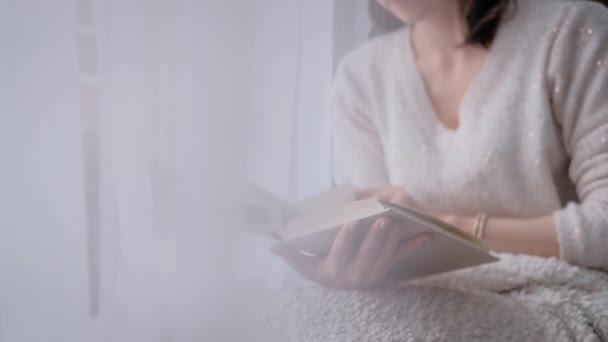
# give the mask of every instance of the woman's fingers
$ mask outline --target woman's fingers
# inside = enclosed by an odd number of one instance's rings
[[[325,258],[305,255],[291,248],[282,244],[277,244],[270,249],[272,253],[282,258],[288,265],[305,278],[328,286],[334,286],[345,282],[344,280],[347,276],[348,265],[352,263],[359,249],[361,242],[365,235],[367,228],[357,222],[352,222],[342,227],[339,231],[336,237],[329,253]]]
[[[397,186],[389,185],[385,185],[381,186],[362,189],[358,189],[354,191],[356,191],[357,199],[375,198],[393,203],[397,205],[406,206],[412,207],[420,209],[420,205],[413,200],[403,189]]]
[[[323,264],[323,259],[318,257],[305,255],[292,248],[281,244],[278,244],[271,247],[271,252],[281,258],[292,268],[303,277],[311,281],[320,282],[319,273]]]
[[[337,277],[341,271],[345,269],[348,264],[350,263],[357,253],[365,231],[362,229],[362,225],[358,222],[353,222],[345,225],[340,229],[333,243],[330,251],[327,257],[327,263],[326,267],[328,272],[333,277]]]
[[[388,236],[391,223],[390,219],[384,217],[375,221],[371,228],[366,235],[361,245],[359,252],[356,257],[354,262],[351,266],[350,273],[350,281],[363,285],[377,282],[377,279],[373,279],[368,276],[371,268],[380,254],[386,241],[386,237]]]
[[[385,279],[393,266],[393,259],[395,254],[399,249],[400,244],[407,235],[407,230],[397,224],[393,223],[389,228],[388,232],[383,245],[373,265],[369,271],[369,277],[376,279]]]
[[[432,240],[432,235],[428,233],[422,233],[404,241],[400,242],[394,254],[391,262],[389,263],[393,266],[419,248],[428,242]]]
[[[409,196],[403,191],[396,191],[390,196],[392,197],[388,200],[392,203],[403,206],[412,206],[413,202]]]
[[[356,197],[359,200],[375,197],[380,192],[391,186],[388,185],[378,185],[373,187],[354,189]]]
[[[331,287],[364,289],[385,283],[392,268],[401,260],[431,239],[431,235],[426,233],[417,235],[405,240],[408,235],[408,231],[397,224],[393,224],[389,218],[383,217],[376,220],[370,229],[366,224],[350,223],[340,229],[329,253],[325,258],[305,255],[285,245],[275,245],[270,251],[279,256],[297,272],[305,278]]]
[[[355,190],[356,192],[357,199],[361,199],[374,198],[381,200],[389,201],[395,192],[398,191],[398,188],[393,186],[378,186],[380,187],[375,187],[363,189],[359,189]]]

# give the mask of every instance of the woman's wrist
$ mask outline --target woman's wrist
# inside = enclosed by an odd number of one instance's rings
[[[447,215],[440,218],[445,222],[459,229],[465,233],[469,235],[474,236],[475,232],[476,220],[477,219],[468,217],[456,216]]]

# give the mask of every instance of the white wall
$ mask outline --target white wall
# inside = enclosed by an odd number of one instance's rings
[[[337,65],[340,59],[353,48],[366,41],[371,31],[371,22],[368,15],[368,2],[371,0],[334,0],[334,38],[333,42],[334,54],[334,65]]]

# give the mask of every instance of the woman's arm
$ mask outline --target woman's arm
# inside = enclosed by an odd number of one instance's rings
[[[564,147],[570,160],[569,171],[570,180],[575,184],[580,201],[567,203],[564,207],[550,216],[528,219],[489,218],[486,228],[485,241],[489,248],[499,251],[547,256],[558,256],[567,261],[583,266],[608,270],[608,42],[608,11],[600,5],[589,2],[571,3],[572,10],[556,32],[553,51],[547,64],[547,83],[555,119],[560,127]],[[470,233],[475,219],[446,217],[448,221]],[[586,32],[581,32],[581,27],[587,28]],[[561,89],[557,93],[550,89]]]
[[[569,178],[575,185],[579,200],[570,202],[554,213],[555,224],[560,245],[560,257],[571,263],[587,267],[608,270],[608,217],[606,209],[608,202],[608,64],[608,10],[601,5],[591,2],[572,2],[572,10],[570,15],[556,32],[554,48],[547,63],[546,79],[549,90],[559,86],[560,92],[550,92],[550,99],[554,117],[560,128],[564,148],[569,158]],[[581,43],[582,36],[581,27],[587,27],[587,38]]]
[[[560,248],[556,223],[553,215],[531,219],[518,219],[491,217],[487,220],[482,239],[485,245],[491,250],[516,254],[526,254],[547,257],[560,257]],[[364,198],[372,197],[395,203],[399,205],[414,207],[424,211],[426,210],[418,206],[401,187],[392,185],[384,185],[378,187],[358,190],[358,196]],[[457,216],[439,215],[435,213],[429,213],[437,218],[458,228],[470,235],[475,235],[476,218]]]
[[[530,219],[489,218],[482,239],[485,245],[492,250],[500,252],[504,252],[516,254],[526,254],[547,257],[560,257],[560,252],[556,224],[553,216],[548,216]],[[476,218],[445,216],[439,218],[459,228],[470,235],[474,235],[475,224]]]

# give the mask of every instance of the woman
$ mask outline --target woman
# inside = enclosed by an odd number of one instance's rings
[[[335,128],[334,137],[334,173],[337,184],[349,183],[361,189],[361,196],[375,196],[401,204],[417,206],[481,238],[492,250],[561,258],[575,264],[608,271],[608,9],[591,1],[527,0],[378,0],[382,7],[407,25],[394,32],[379,37],[344,57],[336,76],[334,99]],[[342,228],[328,256],[323,258],[306,256],[292,250],[280,248],[274,251],[305,277],[327,286],[346,288],[373,288],[390,284],[389,271],[396,260],[411,252],[431,237],[419,236],[403,242],[398,223],[382,218],[369,227],[353,223]]]

